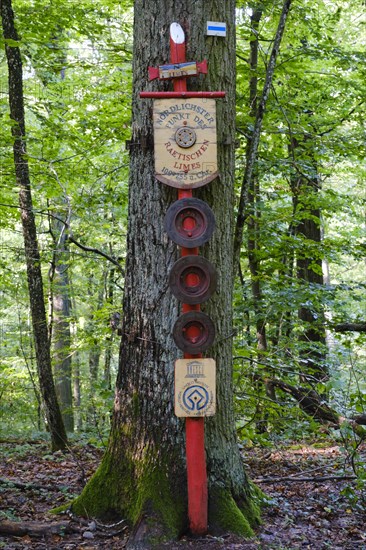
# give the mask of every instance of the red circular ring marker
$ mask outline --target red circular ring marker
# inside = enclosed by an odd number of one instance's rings
[[[182,302],[189,304],[199,304],[204,302],[211,297],[217,286],[217,273],[215,267],[206,259],[201,256],[189,255],[181,258],[173,265],[169,275],[169,285],[174,295]]]
[[[213,344],[215,337],[215,328],[213,322],[209,316],[202,312],[198,311],[191,311],[182,314],[177,320],[173,329],[173,337],[176,344],[183,352],[191,354],[196,354],[204,352]]]
[[[209,240],[215,228],[215,217],[210,207],[202,200],[195,198],[183,198],[175,202],[169,207],[164,220],[165,229],[171,239],[177,244],[183,247],[190,248],[199,247]]]

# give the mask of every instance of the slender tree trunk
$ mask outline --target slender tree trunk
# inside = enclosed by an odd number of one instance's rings
[[[302,161],[301,164],[308,163],[307,173],[312,174],[309,178],[301,174],[292,181],[295,233],[303,239],[303,246],[298,250],[296,255],[297,277],[301,284],[311,288],[311,297],[303,300],[304,304],[299,308],[298,315],[305,327],[300,339],[302,343],[301,350],[304,373],[303,380],[311,382],[322,382],[328,377],[327,370],[324,364],[326,339],[325,326],[325,319],[323,306],[317,303],[316,292],[323,285],[322,256],[319,252],[319,246],[321,242],[321,214],[317,198],[320,182],[317,172],[316,162],[312,159],[311,150],[311,144],[308,137],[304,137],[302,144],[294,137],[291,146],[297,161]]]
[[[89,382],[88,425],[91,426],[96,427],[98,423],[97,418],[97,413],[95,401],[96,386],[98,381],[100,362],[101,351],[102,351],[100,338],[94,334],[95,323],[93,313],[90,313],[89,323],[88,324],[89,348],[88,356],[89,372]],[[90,279],[89,294],[90,300],[93,304],[93,291],[95,286],[97,290],[97,300],[96,309],[98,310],[102,307],[104,294],[104,289],[100,280],[97,280],[95,285],[94,283],[94,277]],[[102,280],[105,277],[101,277]]]
[[[10,113],[12,121],[12,133],[14,140],[13,146],[16,180],[19,187],[19,197],[27,270],[28,285],[37,364],[41,393],[48,425],[50,431],[52,450],[65,448],[67,441],[66,433],[56,395],[51,366],[50,348],[44,299],[40,257],[38,245],[36,227],[33,209],[29,171],[26,149],[22,64],[19,48],[13,44],[6,43],[5,48],[8,65],[9,81],[9,97]],[[14,14],[12,9],[11,0],[1,0],[0,5],[4,39],[18,43],[19,39],[14,24]]]
[[[247,155],[247,160],[241,188],[235,232],[234,241],[234,253],[233,253],[236,270],[240,259],[240,250],[242,245],[244,224],[247,218],[248,193],[256,164],[261,131],[268,98],[272,83],[277,58],[285,27],[288,14],[291,6],[292,0],[284,0],[282,10],[275,37],[267,69],[262,94],[258,106],[254,127],[252,132],[250,149]]]
[[[73,362],[73,375],[72,382],[73,402],[73,406],[75,421],[75,428],[77,432],[81,432],[82,428],[81,401],[81,376],[80,361],[79,354],[75,354]]]
[[[261,263],[259,257],[261,246],[261,214],[260,203],[261,203],[259,175],[256,164],[248,183],[247,228],[247,251],[251,282],[251,288],[255,321],[258,354],[257,361],[263,361],[263,353],[267,351],[266,324],[265,310],[263,300],[261,273]],[[264,7],[260,4],[253,8],[251,19],[250,54],[249,106],[250,115],[253,119],[254,123],[257,115],[258,93],[258,49],[259,45],[258,34],[259,25]],[[257,430],[263,433],[266,429],[266,413],[259,404],[257,410]],[[246,145],[246,167],[250,164],[254,138],[253,133],[248,139]],[[262,379],[258,377],[253,382],[258,392],[263,388]]]
[[[158,547],[164,539],[174,539],[187,528],[187,502],[184,442],[184,422],[174,415],[173,391],[174,361],[181,356],[172,339],[172,329],[180,308],[169,289],[168,273],[177,257],[177,248],[168,238],[163,229],[163,220],[169,206],[176,198],[176,191],[158,182],[154,176],[152,102],[139,99],[139,92],[150,88],[147,67],[169,62],[169,25],[176,20],[185,28],[187,40],[187,59],[199,61],[207,57],[209,64],[209,75],[205,81],[189,81],[189,86],[227,91],[227,98],[217,103],[218,143],[221,178],[193,193],[211,205],[216,217],[216,230],[214,236],[202,250],[202,254],[215,264],[220,276],[218,292],[205,305],[205,310],[216,323],[216,342],[209,354],[217,360],[217,414],[206,421],[206,444],[209,487],[209,524],[212,531],[233,531],[248,535],[258,518],[251,487],[246,477],[236,441],[233,412],[232,373],[232,304],[233,264],[231,255],[233,236],[235,108],[235,0],[207,2],[203,0],[191,0],[184,3],[173,3],[168,0],[147,3],[142,0],[135,1],[133,133],[132,142],[139,145],[131,148],[129,199],[129,219],[121,349],[112,428],[108,449],[101,466],[73,506],[75,512],[101,517],[117,512],[131,521],[135,528],[129,547]],[[227,22],[228,32],[225,40],[205,36],[202,31],[206,21],[210,19]],[[165,84],[159,83],[153,88],[161,88]]]
[[[111,366],[112,356],[113,338],[114,334],[111,326],[111,334],[106,338],[105,347],[104,370],[104,374],[103,378],[107,388],[111,389]],[[114,268],[110,268],[106,275],[106,287],[105,291],[106,295],[106,300],[108,304],[113,305],[114,303],[114,282],[115,270]]]
[[[69,432],[74,432],[74,425],[72,395],[72,371],[70,317],[71,303],[69,295],[70,287],[68,272],[69,266],[68,262],[69,256],[69,252],[67,244],[67,234],[65,224],[58,220],[54,220],[52,224],[52,231],[55,246],[50,280],[51,285],[52,317],[52,329],[51,333],[53,345],[54,357],[54,373],[56,393],[58,398],[66,430]]]
[[[83,426],[81,410],[81,374],[80,357],[79,352],[76,352],[73,357],[72,389],[73,397],[73,408],[74,412],[75,428],[77,432],[81,432]],[[73,323],[71,326],[74,340],[77,342],[77,326]],[[72,301],[72,308],[75,313],[76,311],[75,292],[71,291]]]
[[[266,326],[265,317],[263,313],[263,300],[260,275],[261,268],[258,254],[261,245],[260,242],[260,220],[261,214],[259,205],[260,201],[260,187],[258,173],[255,166],[249,183],[248,198],[248,259],[251,278],[251,284],[255,316],[257,342],[259,352],[267,351],[266,330]],[[258,88],[257,84],[258,58],[258,32],[259,24],[263,11],[261,6],[253,9],[251,20],[250,57],[250,69],[251,73],[249,89],[249,103],[251,116],[255,119],[257,111],[257,100]],[[246,164],[250,163],[250,157],[252,149],[253,135],[247,140],[246,149]]]

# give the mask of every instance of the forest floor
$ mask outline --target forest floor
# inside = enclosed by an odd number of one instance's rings
[[[252,539],[247,541],[231,535],[192,540],[185,538],[178,542],[161,548],[172,550],[191,548],[214,550],[223,549],[238,549],[255,550],[262,549],[285,550],[305,549],[318,550],[366,550],[366,496],[357,488],[347,456],[333,441],[320,444],[288,444],[269,449],[254,447],[244,449],[244,461],[249,475],[267,495],[268,503],[263,510],[262,516],[263,522]],[[68,452],[50,454],[45,443],[13,443],[1,443],[0,450],[1,475],[0,482],[0,549],[58,549],[63,550],[124,549],[128,538],[128,530],[124,522],[112,525],[103,525],[91,519],[81,521],[66,515],[56,516],[49,514],[49,510],[68,501],[78,494],[99,463],[103,452],[90,445],[75,446]],[[366,445],[359,452],[364,469],[366,462]],[[13,529],[20,527],[15,535],[4,534],[4,528]]]

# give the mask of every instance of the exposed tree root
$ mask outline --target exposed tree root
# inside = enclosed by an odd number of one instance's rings
[[[34,537],[40,537],[53,535],[57,534],[62,536],[66,533],[79,532],[79,528],[69,522],[47,523],[43,523],[35,521],[23,522],[18,522],[6,520],[0,520],[0,533],[2,534],[21,537],[27,535]]]

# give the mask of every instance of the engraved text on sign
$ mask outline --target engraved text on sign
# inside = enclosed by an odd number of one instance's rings
[[[218,176],[217,166],[216,105],[214,99],[191,98],[183,99],[160,99],[154,101],[154,134],[155,156],[155,175],[158,180],[170,186],[178,188],[196,188],[207,184]]]

